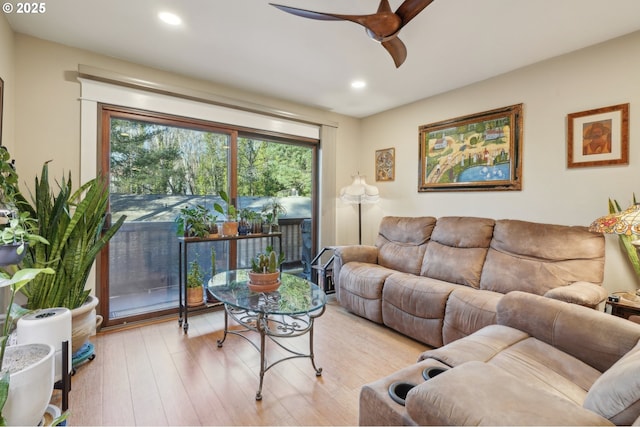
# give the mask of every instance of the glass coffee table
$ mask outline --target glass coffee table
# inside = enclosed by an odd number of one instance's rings
[[[261,401],[263,381],[265,372],[278,363],[295,358],[310,358],[316,376],[322,375],[322,368],[316,368],[313,349],[313,322],[325,312],[326,294],[316,285],[302,278],[286,273],[281,273],[281,285],[276,291],[264,293],[251,291],[248,287],[248,270],[233,270],[216,274],[209,282],[208,289],[213,296],[224,304],[225,312],[224,336],[216,342],[221,348],[228,334],[240,336],[249,342],[260,354],[260,380],[255,399]],[[309,353],[301,353],[284,345],[281,339],[301,336],[309,333]],[[267,338],[292,355],[268,363],[265,354]],[[260,336],[260,344],[256,345],[246,334],[256,331]],[[229,317],[236,321],[243,329],[229,329]]]

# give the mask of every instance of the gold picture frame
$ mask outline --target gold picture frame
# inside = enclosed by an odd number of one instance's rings
[[[523,126],[522,103],[510,106],[425,125],[419,127],[419,178],[418,192],[437,191],[522,190],[522,150]]]
[[[629,144],[628,140],[629,128],[629,105],[628,103],[568,114],[567,119],[567,167],[571,168],[612,165],[625,165],[629,163]]]
[[[386,149],[376,150],[375,155],[375,171],[376,181],[394,181],[395,177],[395,148],[388,148]]]

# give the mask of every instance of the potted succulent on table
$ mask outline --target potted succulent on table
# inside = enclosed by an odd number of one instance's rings
[[[187,274],[186,286],[187,294],[187,298],[186,302],[188,307],[195,307],[203,304],[204,301],[203,286],[204,275],[197,259],[195,259],[189,263],[189,270]]]
[[[238,228],[239,224],[237,220],[238,212],[235,206],[231,203],[229,195],[224,190],[220,190],[219,194],[221,198],[226,204],[226,209],[220,204],[216,202],[214,205],[214,210],[225,216],[226,218],[222,226],[222,234],[225,236],[234,236],[238,234]]]
[[[38,268],[51,267],[56,271],[54,275],[40,275],[20,290],[27,298],[27,308],[32,310],[59,307],[66,307],[72,311],[72,337],[71,350],[74,355],[86,345],[91,349],[87,342],[101,321],[101,317],[96,314],[97,299],[87,287],[87,281],[96,257],[118,230],[124,222],[125,216],[120,217],[115,223],[108,225],[107,213],[109,197],[108,183],[101,176],[90,180],[74,191],[70,174],[57,183],[58,192],[54,195],[48,177],[48,162],[43,165],[40,179],[35,178],[35,195],[31,197],[33,205],[26,203],[29,215],[37,220],[37,233],[48,241],[50,245],[37,245],[29,248],[23,262],[24,267]]]
[[[269,292],[275,290],[279,287],[280,283],[279,279],[280,275],[279,267],[284,261],[285,257],[283,253],[278,256],[271,246],[268,246],[265,252],[257,254],[252,260],[251,265],[251,271],[249,271],[249,283],[248,285],[250,289],[259,292]]]

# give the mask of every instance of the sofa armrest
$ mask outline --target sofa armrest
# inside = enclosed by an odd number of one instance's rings
[[[339,282],[340,270],[346,263],[355,261],[376,264],[378,259],[378,249],[376,246],[364,245],[349,245],[347,246],[336,246],[334,250],[333,275],[334,284],[337,292],[339,292],[340,283]]]
[[[599,304],[605,300],[608,294],[606,290],[603,287],[593,283],[584,281],[578,281],[566,286],[561,286],[548,291],[543,295],[546,297],[559,300],[592,308],[596,308]]]
[[[468,362],[448,370],[437,376],[413,388],[408,394],[406,400],[406,408],[411,418],[419,425],[613,425],[610,421],[570,401],[545,390],[533,386],[493,365],[480,362]]]

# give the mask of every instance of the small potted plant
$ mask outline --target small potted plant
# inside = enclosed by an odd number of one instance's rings
[[[187,287],[187,300],[186,302],[188,307],[195,307],[203,304],[204,300],[203,291],[203,285],[204,275],[197,259],[195,259],[189,263],[189,270],[187,274],[186,289]]]
[[[218,237],[219,235],[219,228],[217,224],[217,215],[213,214],[214,213],[209,213],[208,218],[207,216],[208,222],[209,237]]]
[[[192,208],[188,205],[180,209],[180,215],[177,216],[175,220],[177,227],[176,235],[187,237],[192,237],[205,238],[209,236],[210,232],[210,215],[208,210],[202,205],[197,205]]]
[[[280,277],[279,267],[284,261],[285,255],[282,253],[278,256],[271,246],[268,246],[265,252],[257,254],[251,263],[251,271],[248,273],[250,282],[248,287],[255,291],[267,292],[272,291],[278,288],[280,284],[279,275]]]
[[[267,215],[269,219],[270,227],[270,232],[279,232],[279,223],[278,221],[280,216],[286,214],[286,209],[282,203],[275,197],[265,203],[262,209],[263,213]]]
[[[252,229],[251,227],[250,220],[252,216],[252,212],[249,208],[245,208],[240,211],[240,219],[238,229],[238,235],[246,235],[250,233]]]
[[[223,215],[225,215],[226,219],[222,227],[222,234],[226,236],[234,236],[238,234],[238,225],[239,225],[237,220],[238,212],[235,206],[231,202],[228,194],[224,190],[220,190],[220,196],[222,200],[226,203],[226,210],[222,205],[218,203],[214,203],[214,210],[218,212]]]
[[[35,228],[36,220],[29,217],[29,212],[22,212],[9,218],[9,222],[0,227],[0,265],[15,265],[19,263],[26,254],[25,249],[28,245],[37,242],[48,244],[47,240],[36,234],[29,232]]]

